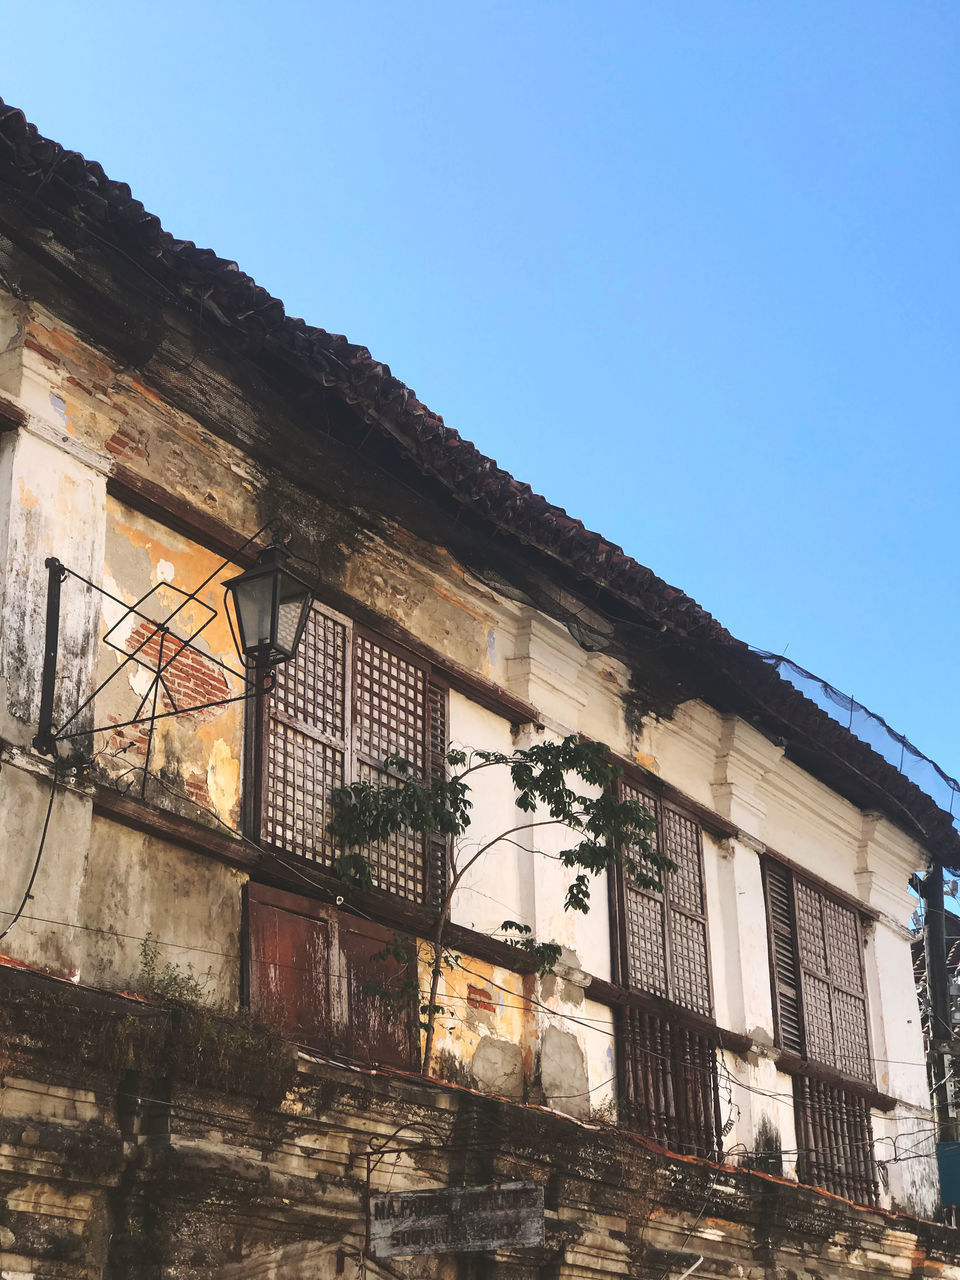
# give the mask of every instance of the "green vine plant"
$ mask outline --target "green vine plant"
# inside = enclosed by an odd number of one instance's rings
[[[389,778],[383,785],[359,781],[333,791],[330,831],[343,850],[334,869],[345,884],[365,891],[375,886],[369,856],[371,849],[402,831],[446,836],[446,872],[432,938],[427,942],[430,987],[422,993],[416,980],[394,986],[384,997],[407,1009],[416,1003],[425,1035],[422,1070],[431,1073],[437,1018],[448,1011],[437,1002],[442,974],[459,962],[446,946],[453,900],[465,877],[496,847],[508,843],[525,849],[520,839],[533,828],[552,827],[568,831],[570,843],[555,856],[572,874],[566,888],[564,909],[588,913],[592,878],[618,865],[638,887],[660,889],[660,872],[674,866],[654,845],[655,819],[640,801],[621,798],[616,784],[621,772],[604,744],[571,736],[559,741],[546,741],[510,752],[451,749],[446,752],[446,777],[430,781],[420,779],[411,763],[401,756],[388,756],[381,763]],[[472,824],[471,778],[482,770],[506,770],[513,785],[515,806],[523,817],[517,823],[475,846],[464,839]],[[556,943],[538,941],[528,925],[505,919],[496,934],[531,959],[541,976],[553,971],[562,951]],[[377,958],[400,960],[405,940],[397,938]],[[413,952],[406,951],[406,963],[415,971]]]

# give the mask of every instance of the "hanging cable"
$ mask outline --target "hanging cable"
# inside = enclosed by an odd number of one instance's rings
[[[54,742],[53,746],[54,756],[54,765],[52,773],[50,793],[44,821],[35,859],[30,878],[19,905],[12,918],[0,934],[0,942],[4,939],[24,913],[27,903],[31,899],[33,886],[39,869],[47,835],[59,778],[60,760]]]

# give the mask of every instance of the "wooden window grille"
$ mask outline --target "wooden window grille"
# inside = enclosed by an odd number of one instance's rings
[[[631,1007],[620,1011],[620,1039],[623,1074],[620,1103],[622,1123],[661,1143],[672,1151],[719,1160],[722,1142],[717,1057],[719,1042],[714,1032],[685,1026],[682,1019]]]
[[[873,1083],[862,956],[863,948],[859,917],[854,909],[837,901],[796,876],[780,863],[767,859],[764,870],[778,1039],[780,1045],[849,1077]]]
[[[653,843],[677,865],[675,870],[661,872],[661,890],[638,888],[621,870],[616,877],[621,980],[630,988],[677,1006],[672,1010],[650,1010],[630,1005],[618,1014],[618,1043],[621,1075],[620,1098],[621,1122],[675,1151],[717,1159],[722,1151],[717,1056],[719,1041],[712,1028],[693,1027],[684,1010],[710,1018],[712,1009],[701,835],[699,826],[686,815],[631,781],[620,781],[621,797],[641,802],[658,820]]]
[[[301,896],[250,883],[246,897],[250,1005],[260,1018],[297,1044],[320,1051],[340,1053],[355,1060],[416,1069],[419,1041],[412,1009],[403,1005],[404,985],[416,977],[394,958],[378,958],[394,937],[394,931]]]
[[[863,1096],[853,1093],[839,1085],[815,1080],[802,1075],[794,1078],[794,1100],[798,1151],[797,1173],[799,1180],[862,1204],[876,1206],[879,1198],[877,1171],[873,1153],[873,1136],[869,1103]]]
[[[331,791],[349,781],[366,781],[394,786],[399,779],[382,765],[386,756],[404,756],[418,781],[442,776],[447,735],[445,689],[433,680],[428,666],[403,650],[354,625],[349,619],[315,604],[294,658],[277,668],[275,687],[265,702],[259,823],[262,838],[274,847],[328,867],[339,854],[328,831]],[[442,892],[446,861],[444,841],[410,831],[403,831],[367,851],[376,886],[410,902],[435,905]]]
[[[873,1084],[863,965],[863,945],[858,912],[798,877],[780,863],[767,858],[764,870],[777,1039],[782,1048],[799,1054],[841,1076]],[[869,1102],[861,1093],[838,1080],[826,1082],[803,1073],[794,1076],[794,1100],[798,1152],[797,1173],[799,1180],[867,1205],[877,1204],[878,1188]]]
[[[621,797],[642,802],[658,819],[654,842],[676,865],[676,870],[661,873],[662,891],[639,889],[625,874],[620,876],[622,909],[621,938],[626,984],[641,991],[664,998],[702,1015],[711,1016],[712,1008],[701,835],[699,826],[682,813],[631,782],[620,781]]]
[[[262,782],[262,839],[275,846],[329,866],[336,852],[328,832],[330,792],[352,777],[349,736],[352,633],[349,622],[314,607],[294,657],[277,668],[275,685],[264,706],[265,731],[264,774]]]

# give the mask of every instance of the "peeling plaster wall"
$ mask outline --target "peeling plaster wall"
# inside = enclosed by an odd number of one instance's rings
[[[211,859],[92,815],[91,797],[80,788],[61,787],[55,797],[44,851],[26,912],[2,947],[26,965],[91,986],[117,990],[135,987],[142,976],[141,946],[148,933],[158,945],[158,964],[199,980],[209,1003],[236,1007],[240,969],[240,922],[243,875]],[[0,792],[5,834],[4,872],[0,911],[14,910],[30,878],[50,791],[50,780],[5,763],[0,772]]]
[[[170,405],[140,380],[135,369],[117,367],[41,306],[16,303],[8,297],[4,309],[16,311],[20,365],[15,378],[12,373],[5,387],[33,417],[51,420],[74,446],[87,449],[103,458],[108,466],[115,458],[167,486],[173,494],[199,502],[201,507],[242,531],[253,532],[246,522],[264,481],[258,468],[237,450]]]
[[[198,981],[209,1004],[236,1009],[239,995],[241,928],[241,892],[246,876],[211,859],[176,848],[155,837],[128,830],[118,859],[116,823],[97,816],[92,823],[89,851],[77,897],[77,916],[99,931],[91,939],[80,979],[90,985],[116,988],[138,974],[141,966],[141,943],[137,940],[149,934],[156,944],[158,964]]]
[[[544,1101],[557,1110],[580,1119],[599,1119],[607,1123],[616,1123],[617,1073],[616,1042],[613,1011],[606,1006],[586,998],[577,971],[561,963],[557,969],[557,976],[542,979],[540,985],[541,1001],[550,1008],[537,1007],[541,1087]]]
[[[23,916],[3,943],[4,952],[46,971],[74,977],[83,967],[95,936],[80,927],[87,923],[79,913],[79,902],[86,873],[93,805],[89,796],[76,788],[59,787],[53,799],[47,836],[32,893]],[[4,832],[3,875],[0,891],[0,918],[5,925],[25,894],[35,862],[51,791],[50,776],[16,767],[7,756],[0,768],[0,810]]]
[[[38,726],[48,571],[44,560],[54,556],[88,579],[99,576],[103,553],[105,480],[103,474],[37,434],[22,431],[6,446],[2,475],[9,485],[4,506],[6,518],[3,609],[0,648],[0,738],[28,746]],[[62,724],[92,690],[93,650],[89,639],[96,623],[97,601],[74,577],[63,583],[59,641],[61,678],[54,703],[54,719]]]
[[[167,662],[163,688],[158,689],[157,710],[161,714],[182,708],[238,697],[244,688],[223,605],[223,582],[239,572],[233,564],[221,568],[221,558],[108,497],[105,565],[102,633],[110,638],[99,646],[98,682],[110,681],[96,700],[96,724],[122,723],[151,711],[156,668]],[[239,824],[244,704],[236,702],[157,720],[150,750],[150,772],[159,773],[169,791],[212,811],[232,828]],[[126,785],[138,792],[147,751],[147,726],[132,725],[98,736],[99,763],[114,777],[125,775]],[[162,622],[174,614],[162,651],[151,622]],[[185,598],[215,573],[195,602]],[[198,652],[179,650],[179,642],[189,640]],[[166,796],[150,795],[162,804]]]
[[[444,1012],[437,1017],[435,1047],[437,1072],[442,1078],[515,1100],[542,1102],[582,1120],[596,1115],[610,1123],[616,1119],[616,1056],[612,1010],[585,997],[581,974],[565,962],[575,958],[568,952],[554,976],[520,975],[472,957],[462,956],[460,964],[444,971],[437,999]],[[429,966],[422,964],[421,987],[429,987]]]
[[[533,993],[534,979],[471,957],[463,957],[462,963],[444,971],[438,992],[438,1003],[445,1012],[437,1016],[435,1048],[437,1071],[443,1078],[516,1100],[527,1099],[533,1086],[535,1065],[534,1048],[535,1021],[528,999]],[[429,966],[421,961],[421,989],[429,989]]]

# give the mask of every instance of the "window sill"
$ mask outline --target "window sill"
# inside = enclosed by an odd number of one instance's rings
[[[719,1027],[713,1019],[684,1008],[667,1000],[629,989],[599,978],[592,978],[586,992],[588,998],[611,1007],[632,1007],[670,1018],[693,1029],[707,1034],[712,1033],[719,1041],[720,1047],[742,1056],[750,1050],[753,1044],[751,1037]]]
[[[264,855],[260,850],[240,836],[233,836],[220,829],[156,806],[138,798],[123,794],[105,786],[97,786],[94,793],[93,808],[94,814],[106,817],[130,827],[200,853],[211,856],[243,869],[252,869],[262,862]]]
[[[811,1061],[792,1051],[780,1049],[776,1059],[777,1070],[792,1076],[802,1076],[836,1086],[865,1098],[873,1108],[886,1112],[892,1111],[897,1106],[897,1099],[878,1090],[874,1084],[842,1073],[831,1067]]]

